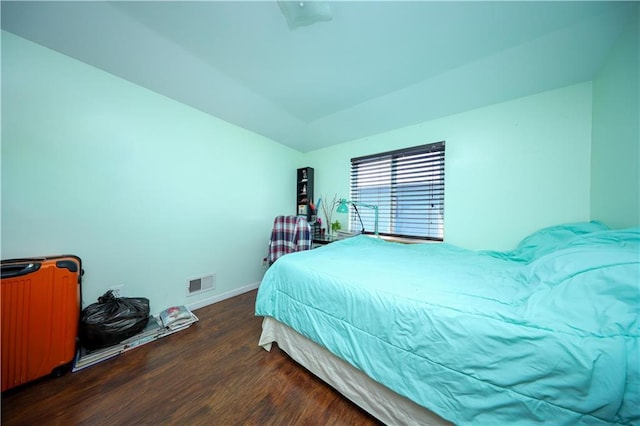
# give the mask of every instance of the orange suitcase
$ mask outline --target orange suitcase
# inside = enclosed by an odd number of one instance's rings
[[[73,362],[76,352],[79,320],[81,304],[81,284],[82,270],[80,257],[71,255],[63,256],[5,260],[0,263],[1,275],[1,372],[2,391],[9,389],[50,374],[60,375],[66,372]]]

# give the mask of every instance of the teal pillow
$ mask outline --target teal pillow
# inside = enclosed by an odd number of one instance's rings
[[[581,222],[548,227],[537,231],[524,238],[514,250],[505,253],[506,257],[512,260],[528,263],[540,257],[562,248],[571,242],[576,237],[589,233],[610,230],[607,226],[598,221],[593,221],[589,222]]]
[[[556,284],[573,277],[580,275],[581,282],[594,283],[599,279],[590,279],[588,273],[602,273],[599,278],[606,277],[604,280],[612,293],[620,282],[630,283],[630,287],[637,294],[637,286],[640,273],[640,228],[629,228],[625,229],[591,233],[574,238],[562,247],[543,256],[539,256],[527,266],[531,278],[551,284]],[[637,265],[623,270],[630,273],[616,275],[615,267],[622,268],[626,265]]]

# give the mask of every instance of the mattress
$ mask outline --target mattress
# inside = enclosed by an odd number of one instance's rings
[[[270,317],[263,319],[262,332],[258,344],[270,352],[273,343],[277,343],[280,349],[285,352],[293,359],[315,375],[327,383],[357,405],[387,425],[407,425],[442,426],[451,424],[428,410],[401,396],[373,380],[360,371],[328,351],[324,348],[301,335],[294,330]]]
[[[571,237],[554,240],[548,236],[512,252],[475,252],[445,244],[402,245],[360,235],[312,251],[288,254],[268,269],[257,294],[256,315],[275,318],[394,392],[456,424],[514,424],[553,421],[557,424],[603,424],[640,422],[638,410],[638,317],[640,270],[638,230],[610,231],[596,228],[587,232],[569,232]]]

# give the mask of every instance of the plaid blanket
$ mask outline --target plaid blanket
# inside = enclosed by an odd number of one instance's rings
[[[269,248],[268,260],[270,265],[280,257],[288,253],[310,249],[312,241],[311,235],[310,226],[305,217],[291,216],[277,216],[274,221]]]

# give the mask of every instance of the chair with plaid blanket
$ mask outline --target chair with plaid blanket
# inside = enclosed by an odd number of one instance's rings
[[[269,247],[268,261],[271,266],[279,257],[292,252],[307,250],[311,249],[312,240],[311,235],[311,229],[309,224],[305,217],[299,216],[277,216],[274,221]]]

